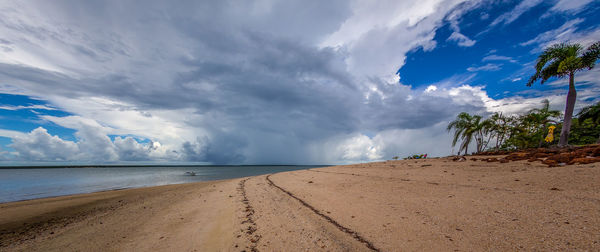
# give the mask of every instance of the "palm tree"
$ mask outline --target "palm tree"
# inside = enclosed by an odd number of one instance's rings
[[[485,120],[486,134],[489,134],[490,139],[495,138],[496,141],[495,146],[495,150],[499,150],[500,146],[504,141],[509,133],[511,129],[510,120],[511,118],[504,116],[502,113],[496,112],[489,117],[489,118]]]
[[[509,144],[504,147],[510,148],[508,149],[513,149],[518,147],[517,142],[514,140],[525,131],[521,120],[521,116],[514,115],[506,117],[506,124],[505,129],[506,139],[502,145]]]
[[[594,105],[591,105],[584,108],[578,113],[578,115],[580,122],[582,122],[587,119],[591,119],[595,124],[600,124],[600,102],[599,102]],[[600,136],[597,142],[598,143],[600,143]]]
[[[528,81],[527,86],[531,86],[535,82],[541,78],[541,85],[550,78],[553,77],[563,78],[569,75],[569,89],[567,98],[563,125],[559,143],[559,146],[566,146],[568,143],[568,136],[570,131],[571,121],[576,99],[576,93],[574,77],[576,72],[586,69],[592,69],[600,56],[600,40],[587,48],[584,52],[583,47],[579,44],[571,44],[565,43],[555,44],[545,49],[543,53],[539,55],[536,64],[536,72]]]
[[[526,120],[530,122],[532,127],[532,131],[536,132],[541,133],[541,137],[538,144],[540,148],[544,140],[544,134],[547,130],[546,129],[549,125],[547,124],[551,123],[558,124],[553,118],[557,118],[561,115],[560,111],[554,110],[550,110],[549,100],[546,99],[542,100],[543,108],[535,108],[529,111],[526,116]]]
[[[476,130],[476,141],[477,145],[476,145],[478,154],[480,152],[481,152],[486,149],[493,135],[493,130],[495,126],[493,121],[490,119],[481,120],[481,116],[479,119],[475,121],[475,125],[474,126]]]
[[[450,122],[447,127],[447,131],[455,130],[452,145],[454,147],[460,138],[462,141],[458,151],[458,155],[463,149],[467,155],[468,151],[468,146],[475,137],[479,150],[479,135],[482,129],[480,121],[481,121],[481,116],[475,115],[471,115],[465,112],[463,112],[458,115],[454,121]]]

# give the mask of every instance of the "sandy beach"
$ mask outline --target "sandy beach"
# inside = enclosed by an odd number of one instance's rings
[[[394,161],[319,168],[237,179],[94,193],[0,204],[0,251],[304,251],[387,251],[576,250],[600,251],[600,167],[596,164],[549,167],[539,162],[517,161],[507,163],[475,161],[469,156],[467,161],[458,162],[448,158]]]

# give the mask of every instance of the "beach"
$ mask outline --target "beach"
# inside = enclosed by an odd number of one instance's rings
[[[467,157],[467,161],[455,161],[451,158],[444,158],[392,161],[317,168],[235,179],[92,193],[6,203],[0,204],[0,251],[301,251],[468,251],[491,250],[600,250],[600,164],[586,164],[549,167],[540,162],[516,161],[505,163],[480,161],[481,157]]]

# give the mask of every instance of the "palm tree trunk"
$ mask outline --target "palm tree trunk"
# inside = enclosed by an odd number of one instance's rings
[[[567,97],[566,104],[564,120],[560,137],[559,146],[563,147],[568,144],[568,138],[570,131],[572,116],[576,99],[576,91],[574,83],[574,73],[570,73],[569,80],[569,89]]]
[[[495,149],[497,150],[499,149],[499,145],[500,133],[498,133],[496,137],[496,142]]]

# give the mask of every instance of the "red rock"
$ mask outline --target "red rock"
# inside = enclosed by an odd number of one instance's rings
[[[528,159],[529,154],[524,152],[516,152],[518,153],[513,153],[507,156],[506,158],[507,160],[511,160],[515,161]]]
[[[597,157],[600,156],[600,147],[598,147],[594,149],[593,152],[593,156]]]
[[[532,157],[530,158],[526,161],[531,162],[538,161],[539,159],[535,157]]]
[[[567,163],[571,160],[573,155],[570,153],[560,153],[559,156],[559,163]]]
[[[548,165],[550,167],[554,167],[558,166],[558,162],[556,160],[550,159],[545,159],[547,160],[543,160],[542,163]]]
[[[558,154],[552,155],[547,158],[547,160],[553,160],[557,162],[558,163],[567,163],[571,160],[570,155],[569,153],[562,153]]]
[[[600,157],[594,157],[586,158],[588,157],[585,157],[581,158],[575,158],[573,159],[568,163],[569,165],[578,163],[579,164],[588,164],[598,162],[600,162]]]

